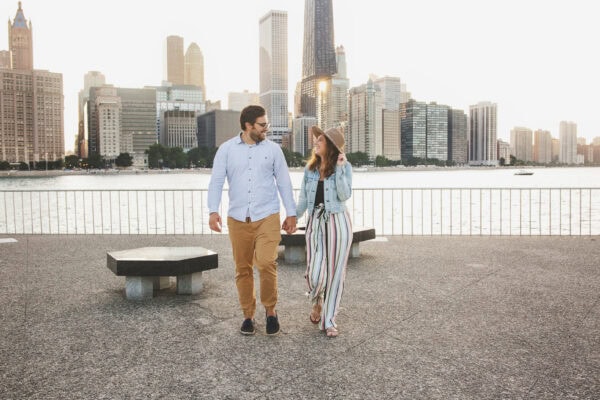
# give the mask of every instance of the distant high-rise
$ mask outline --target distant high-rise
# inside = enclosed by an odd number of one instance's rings
[[[134,165],[143,166],[148,164],[144,162],[146,149],[156,142],[156,92],[154,88],[118,88],[111,85],[102,86],[89,88],[89,99],[86,103],[86,127],[89,146],[89,155],[97,154],[107,159],[115,159],[120,153],[129,153],[134,159]]]
[[[498,138],[497,143],[497,156],[500,165],[501,164],[503,160],[503,165],[510,165],[511,161],[510,154],[510,144]]]
[[[451,109],[448,114],[448,159],[459,165],[466,164],[468,159],[467,155],[468,151],[467,140],[467,115],[461,110]]]
[[[312,136],[310,133],[310,127],[317,124],[317,121],[315,117],[298,117],[293,120],[293,139],[292,150],[301,154],[304,156],[308,156],[312,148],[313,143]]]
[[[497,107],[495,103],[487,102],[479,102],[478,104],[470,106],[469,157],[469,163],[476,165],[498,165],[497,152]]]
[[[546,130],[541,130],[539,129],[534,132],[533,159],[536,162],[544,164],[551,163],[552,161],[552,140],[551,133]]]
[[[76,146],[76,154],[81,158],[88,158],[88,142],[89,138],[85,135],[87,134],[85,127],[85,109],[87,102],[89,99],[89,92],[91,87],[97,87],[104,86],[106,83],[105,77],[101,72],[95,71],[90,71],[84,75],[84,88],[78,92],[78,134]]]
[[[348,119],[348,102],[349,80],[346,71],[346,54],[343,46],[337,46],[336,51],[337,73],[333,75],[331,82],[331,87],[329,93],[327,120],[324,129],[327,129],[333,127],[338,128],[345,125]]]
[[[259,97],[259,93],[249,92],[248,90],[244,90],[244,92],[228,92],[228,110],[241,111],[247,106],[250,105],[255,105],[260,104]]]
[[[325,82],[329,87],[332,76],[337,72],[334,42],[334,32],[332,0],[306,0],[304,15],[304,34],[301,91],[301,113],[305,116],[317,116],[317,101],[320,83]]]
[[[288,49],[287,45],[288,37],[287,12],[271,10],[259,20],[259,90],[260,102],[267,112],[267,117],[271,125],[268,135],[271,140],[280,144],[283,136],[289,134],[288,117]]]
[[[26,20],[20,3],[14,20],[8,22],[10,67],[0,69],[3,80],[0,86],[0,160],[11,162],[37,162],[43,160],[52,161],[64,157],[64,112],[63,79],[62,74],[33,69],[33,51],[31,23]]]
[[[200,87],[189,85],[166,85],[153,88],[156,90],[156,105],[155,109],[156,115],[156,133],[159,143],[166,145],[166,137],[164,137],[166,131],[166,127],[164,121],[165,112],[174,110],[185,111],[194,111],[196,116],[205,112],[205,101],[203,101],[203,93]]]
[[[511,150],[511,154],[515,156],[517,160],[529,162],[529,161],[533,161],[533,143],[532,145],[533,137],[532,130],[528,128],[522,127],[516,127],[511,130],[510,140]]]
[[[383,156],[390,160],[399,161],[401,158],[401,115],[399,110],[391,110],[383,109],[382,112],[383,140],[382,138]]]
[[[412,158],[426,158],[427,154],[427,103],[421,102],[411,99],[410,101],[401,104],[400,108],[401,118],[401,159],[408,160]]]
[[[576,123],[568,121],[561,121],[559,127],[560,152],[559,153],[559,162],[565,164],[575,164],[577,161],[577,127]]]
[[[399,106],[401,102],[402,96],[402,87],[401,82],[399,77],[394,77],[386,76],[384,77],[374,77],[374,83],[381,89],[384,104],[384,108],[390,110],[399,110]]]
[[[369,79],[367,83],[350,89],[348,98],[349,106],[349,112],[348,127],[346,137],[346,152],[362,152],[367,154],[372,161],[379,155],[383,155],[383,134],[382,130],[383,102],[381,90]]]
[[[11,56],[11,69],[18,70],[33,70],[33,52],[32,29],[31,22],[26,20],[21,6],[21,2],[19,1],[16,15],[12,23],[9,21],[8,25],[9,35],[9,49]]]
[[[166,38],[165,47],[165,58],[164,63],[166,80],[174,85],[183,85],[185,81],[184,54],[184,50],[183,37],[172,35]]]
[[[442,161],[448,160],[448,119],[449,107],[445,105],[440,105],[433,102],[427,105],[426,139],[426,157],[429,159],[436,159]]]
[[[187,85],[191,85],[201,87],[204,98],[206,97],[206,93],[204,79],[204,60],[202,52],[200,48],[196,43],[192,42],[188,47],[185,54],[184,65],[185,63],[184,76],[184,83]]]

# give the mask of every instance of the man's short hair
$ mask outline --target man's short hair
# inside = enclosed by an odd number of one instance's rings
[[[240,125],[242,130],[245,130],[245,123],[247,122],[253,125],[259,117],[266,115],[266,110],[262,106],[256,105],[249,105],[242,110],[240,117]]]

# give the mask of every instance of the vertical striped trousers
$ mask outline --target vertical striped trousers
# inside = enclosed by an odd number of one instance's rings
[[[313,305],[318,303],[322,305],[320,329],[324,330],[330,327],[336,327],[335,319],[338,312],[344,285],[347,263],[351,247],[353,234],[349,212],[337,213],[327,213],[322,206],[316,207],[308,220],[306,231],[307,255],[307,268],[305,276],[308,286],[310,299]]]

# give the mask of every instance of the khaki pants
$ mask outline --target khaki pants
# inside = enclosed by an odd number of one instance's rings
[[[259,272],[260,286],[260,299],[267,312],[274,311],[277,301],[277,252],[281,237],[279,212],[257,221],[240,222],[228,216],[227,222],[236,270],[235,278],[238,292],[239,301],[245,318],[253,318],[256,310],[256,299],[254,285],[253,267],[255,264]]]

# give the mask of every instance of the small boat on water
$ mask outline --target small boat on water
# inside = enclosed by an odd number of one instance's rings
[[[532,171],[524,170],[520,170],[516,172],[515,171],[514,175],[532,175],[535,173]]]

